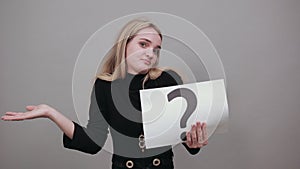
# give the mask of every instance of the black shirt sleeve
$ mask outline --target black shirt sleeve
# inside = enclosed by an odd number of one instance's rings
[[[103,116],[102,113],[106,113],[105,95],[104,84],[105,82],[99,79],[97,79],[93,88],[91,95],[89,114],[89,119],[87,127],[83,127],[73,121],[75,127],[74,132],[73,139],[71,139],[64,134],[63,137],[63,144],[65,148],[72,149],[91,154],[95,154],[101,150],[107,138],[108,130],[108,125]],[[96,93],[101,95],[96,97]]]
[[[181,78],[175,71],[171,70],[168,70],[163,73],[165,74],[162,74],[162,77],[164,82],[168,82],[168,86],[176,85],[180,85],[184,83],[183,82]],[[197,154],[200,150],[200,148],[190,148],[186,145],[187,144],[183,142],[182,145],[183,143],[183,145],[189,153],[193,155]]]

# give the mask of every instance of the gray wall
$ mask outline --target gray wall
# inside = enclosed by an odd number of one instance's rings
[[[223,62],[227,79],[227,87],[230,115],[229,132],[225,134],[215,135],[209,140],[209,145],[199,154],[193,157],[187,154],[181,146],[174,147],[176,168],[229,169],[237,168],[250,169],[263,169],[267,168],[278,169],[284,168],[299,169],[300,150],[299,145],[300,139],[299,126],[300,112],[300,90],[299,86],[300,80],[300,10],[300,1],[294,0],[266,0],[242,1],[238,0],[220,1],[175,2],[171,1],[113,1],[108,2],[71,0],[55,1],[41,1],[35,0],[21,1],[1,0],[0,5],[0,54],[1,58],[0,67],[0,111],[3,115],[7,110],[24,111],[24,105],[46,103],[52,105],[74,121],[78,120],[73,108],[71,87],[73,70],[77,56],[84,43],[95,31],[108,22],[121,16],[137,12],[152,11],[165,12],[180,16],[190,21],[206,33],[215,46]],[[92,156],[62,148],[62,134],[53,123],[45,119],[17,122],[0,122],[0,157],[1,169],[28,168],[32,169],[103,168],[109,168],[111,155],[104,151]]]

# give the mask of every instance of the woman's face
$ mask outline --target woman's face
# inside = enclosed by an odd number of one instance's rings
[[[142,74],[147,73],[149,69],[153,67],[153,66],[156,62],[158,58],[157,59],[160,50],[162,41],[158,33],[154,28],[149,27],[147,28],[141,29],[127,45],[126,50],[126,54],[127,72],[131,74]]]

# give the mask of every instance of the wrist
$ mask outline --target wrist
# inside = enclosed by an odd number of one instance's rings
[[[46,111],[45,116],[46,117],[53,121],[55,121],[56,118],[57,120],[58,112],[54,110],[49,109],[51,110]]]

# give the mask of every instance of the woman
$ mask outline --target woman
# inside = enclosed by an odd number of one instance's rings
[[[152,23],[146,20],[140,19],[135,19],[126,24],[123,28],[115,44],[106,57],[94,86],[91,96],[91,101],[89,113],[89,121],[86,128],[70,120],[58,111],[48,105],[26,106],[27,112],[22,113],[18,112],[7,112],[2,118],[2,120],[13,121],[39,118],[43,117],[48,118],[54,122],[61,129],[64,134],[63,141],[65,147],[92,154],[99,152],[103,146],[106,140],[109,130],[113,139],[114,153],[112,159],[112,169],[129,168],[163,168],[168,169],[174,168],[172,146],[167,146],[150,149],[145,149],[143,133],[139,90],[153,88],[182,84],[182,80],[178,74],[171,70],[164,70],[156,67],[158,63],[162,40],[162,35],[159,29]],[[186,133],[186,140],[183,144],[188,151],[192,154],[198,153],[201,147],[207,145],[207,139],[206,124],[198,122],[192,126],[190,131]]]

